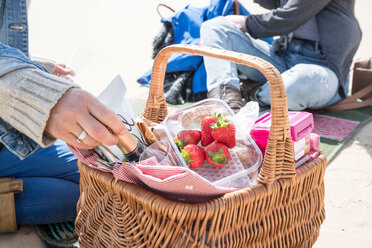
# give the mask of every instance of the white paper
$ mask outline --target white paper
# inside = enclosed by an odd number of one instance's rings
[[[124,117],[129,121],[130,119],[135,120],[135,117],[132,105],[129,99],[126,99],[125,97],[127,90],[125,84],[120,75],[117,75],[106,88],[102,91],[98,97],[99,100],[116,113]]]
[[[99,100],[105,105],[123,118],[127,128],[131,133],[142,141],[142,137],[140,132],[135,123],[136,118],[134,112],[132,104],[130,100],[126,98],[127,89],[125,84],[123,80],[120,75],[117,75],[106,88],[102,91],[98,97]],[[120,159],[122,156],[120,150],[115,146],[110,146],[110,150],[113,151]]]

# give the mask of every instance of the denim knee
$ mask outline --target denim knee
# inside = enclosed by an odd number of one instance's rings
[[[200,32],[201,41],[203,45],[213,44],[217,36],[219,40],[227,40],[229,39],[228,32],[232,32],[234,29],[234,24],[229,21],[220,15],[219,17],[214,18],[202,23],[201,27]]]
[[[330,69],[320,66],[309,64],[298,64],[281,74],[286,89],[288,105],[288,109],[296,111],[303,110],[307,108],[315,109],[324,107],[337,93],[338,83],[337,76]],[[270,89],[268,84],[264,84],[257,93],[257,99],[262,103],[268,105],[270,104]]]
[[[206,21],[202,23],[200,31],[201,37],[204,33],[205,34],[212,31],[216,32],[221,31],[228,21],[223,17],[221,16],[219,16],[212,19]]]
[[[288,108],[291,110],[302,110],[308,108],[317,108],[326,104],[335,93],[336,93],[338,84],[337,81],[333,83],[329,78],[329,74],[324,68],[318,67],[312,69],[308,67],[306,71],[300,70],[295,73],[295,77],[291,78],[292,79],[284,78],[289,81],[292,80],[295,82],[291,82],[285,84],[288,98]]]

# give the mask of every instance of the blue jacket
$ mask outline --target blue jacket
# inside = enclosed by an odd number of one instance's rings
[[[162,19],[161,21],[170,23],[172,26],[174,34],[174,44],[192,44],[196,45],[200,43],[200,28],[203,22],[218,16],[234,15],[234,0],[211,0],[210,5],[206,7],[200,8],[190,5],[189,5],[180,11],[174,13],[171,17]],[[193,78],[193,92],[194,94],[207,91],[206,80],[206,73],[203,62],[202,56],[198,56],[182,54],[173,54],[168,60],[166,72],[189,71],[195,71]],[[151,69],[136,81],[145,86],[149,86],[151,77]],[[239,2],[239,10],[241,15],[249,15],[249,13]],[[273,39],[264,39],[270,43],[271,43]]]
[[[27,5],[26,0],[0,0],[0,77],[12,71],[22,68],[37,68],[46,71],[43,67],[36,63],[31,61],[27,56],[28,54],[28,36],[27,13]],[[34,152],[39,146],[36,142],[26,136],[1,119],[0,116],[0,142],[20,158],[24,158]]]

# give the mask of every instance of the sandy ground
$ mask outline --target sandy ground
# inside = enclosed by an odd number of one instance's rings
[[[147,92],[147,88],[141,87],[136,83],[136,79],[152,66],[151,53],[151,41],[160,28],[160,19],[156,11],[156,5],[161,2],[167,3],[175,9],[179,9],[191,2],[196,5],[204,5],[207,1],[193,1],[179,0],[159,1],[87,0],[32,0],[29,12],[30,26],[31,53],[35,56],[51,58],[58,62],[70,65],[77,73],[75,81],[95,95],[101,92],[113,78],[116,74],[120,74],[126,83],[131,97]],[[336,247],[340,248],[359,247],[372,247],[372,141],[372,123],[369,123],[354,137],[347,143],[340,153],[328,167],[325,175],[326,193],[326,219],[322,227],[319,238],[314,247],[320,248]],[[367,57],[372,56],[372,23],[370,19],[372,4],[371,0],[358,0],[356,4],[356,14],[360,22],[364,34],[362,43],[355,57]],[[0,247],[45,247],[38,238],[32,228],[23,225],[17,233],[9,234],[0,234]],[[245,0],[241,2],[255,13],[263,10],[250,1]]]

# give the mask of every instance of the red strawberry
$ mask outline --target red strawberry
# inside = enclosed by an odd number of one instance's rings
[[[212,129],[210,126],[211,124],[216,123],[216,121],[215,117],[210,115],[203,118],[201,122],[201,142],[202,146],[206,146],[213,142],[214,140],[214,138],[212,136]]]
[[[232,148],[236,146],[236,129],[234,123],[229,120],[225,118],[220,114],[219,114],[217,115],[216,116],[216,120],[217,122],[211,125],[212,129],[212,136],[215,140],[225,144],[227,147]]]
[[[188,144],[190,145],[186,145],[182,150],[181,154],[186,163],[189,167],[190,168],[197,168],[202,164],[204,163],[205,159],[205,152],[204,148],[201,147],[193,144]]]
[[[182,150],[185,146],[189,144],[193,144],[197,145],[199,143],[201,136],[201,132],[197,130],[183,130],[178,133],[176,138],[174,140],[179,149]]]
[[[221,143],[217,141],[209,145],[207,149],[206,150],[206,156],[207,162],[213,166],[217,167],[221,167],[229,162],[231,157],[230,154],[228,147],[222,143]]]

